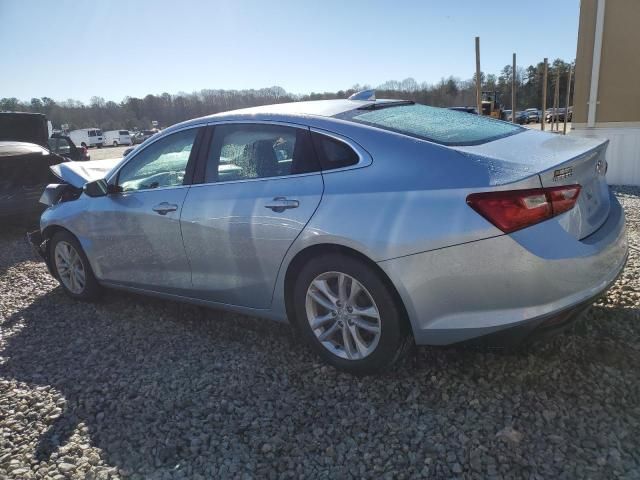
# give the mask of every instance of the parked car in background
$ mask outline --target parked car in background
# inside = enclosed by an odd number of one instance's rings
[[[143,142],[157,133],[157,131],[153,130],[143,130],[136,133],[133,138],[133,144],[139,144]]]
[[[541,120],[541,111],[535,108],[529,108],[524,111],[526,114],[528,119],[528,123],[539,123]]]
[[[46,208],[38,201],[45,187],[56,180],[49,167],[69,160],[52,152],[42,146],[33,143],[13,141],[0,141],[0,221],[18,221],[22,223],[37,223],[38,215]]]
[[[295,323],[310,346],[330,364],[353,373],[366,373],[388,368],[415,344],[446,345],[484,337],[487,343],[513,342],[565,324],[614,283],[627,258],[624,212],[605,182],[607,140],[556,136],[480,116],[470,121],[465,113],[397,100],[375,100],[370,91],[353,98],[261,106],[190,120],[165,130],[120,160],[61,164],[53,168],[67,188],[47,188],[43,196],[50,206],[42,215],[40,229],[29,237],[69,297],[86,300],[96,298],[102,287],[116,287]]]
[[[0,112],[0,141],[6,141],[34,143],[41,146],[46,147],[49,136],[49,125],[45,115],[37,113],[19,112]]]
[[[521,124],[525,124],[529,123],[528,119],[528,115],[523,111],[517,111],[516,114],[516,123]],[[504,120],[510,122],[512,121],[512,111],[510,110],[505,110]]]
[[[549,123],[556,120],[559,122],[564,122],[566,113],[566,108],[558,108],[557,110],[553,109],[548,109],[545,114],[545,121]],[[567,121],[570,122],[572,121],[572,110],[570,107],[568,114]]]
[[[459,111],[473,114],[477,114],[477,108],[475,107],[466,106],[463,106],[459,107],[448,107],[448,109],[456,111]]]
[[[90,160],[87,147],[77,146],[73,143],[70,137],[55,132],[48,140],[48,147],[51,152],[65,157],[75,161],[86,161]]]
[[[101,149],[104,144],[104,138],[101,130],[96,128],[86,128],[84,129],[80,129],[69,132],[69,136],[75,144],[89,148],[94,146]]]
[[[523,111],[517,111],[516,114],[516,123],[520,124],[520,125],[529,123],[529,117],[527,113]]]
[[[132,145],[133,143],[129,130],[114,130],[104,132],[104,145],[116,147],[120,145]]]

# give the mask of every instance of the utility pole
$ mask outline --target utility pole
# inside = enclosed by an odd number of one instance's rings
[[[511,84],[512,89],[511,96],[512,118],[512,123],[516,123],[516,80],[515,82],[516,74],[516,53],[513,53],[512,76],[512,86]]]
[[[481,76],[480,63],[480,37],[475,37],[476,64],[476,103],[477,111],[478,115],[482,115],[481,90],[481,81],[480,74]]]
[[[542,111],[541,126],[541,130],[544,131],[545,129],[546,104],[547,92],[547,86],[548,64],[548,59],[544,58],[543,78],[542,93]]]
[[[573,65],[570,65],[569,68],[567,86],[566,98],[565,107],[565,112],[563,132],[566,136],[567,127],[567,123],[569,114],[570,96],[571,87],[572,71]]]
[[[556,132],[560,132],[560,111],[559,113],[560,107],[560,68],[556,68],[556,85],[555,89],[553,93],[553,122],[556,126]],[[553,130],[553,127],[550,129]]]

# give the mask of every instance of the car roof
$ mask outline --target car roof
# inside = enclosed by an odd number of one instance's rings
[[[212,118],[217,118],[226,116],[245,115],[275,114],[286,115],[299,115],[332,116],[358,108],[376,103],[385,103],[393,100],[364,101],[360,100],[336,99],[338,100],[321,100],[283,103],[252,107],[224,112],[209,116]]]
[[[293,120],[297,118],[312,117],[328,119],[342,113],[359,108],[375,105],[391,104],[405,101],[397,99],[358,100],[338,99],[332,100],[321,100],[281,103],[245,108],[222,112],[185,121],[163,130],[164,133],[169,133],[177,129],[192,125],[201,124],[208,121],[229,120],[277,120],[282,121]]]

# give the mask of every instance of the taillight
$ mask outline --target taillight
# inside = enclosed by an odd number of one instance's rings
[[[572,209],[576,203],[581,187],[580,185],[572,185],[570,186],[563,186],[550,188],[546,189],[549,198],[552,204],[553,211],[553,215],[557,215]]]
[[[467,196],[467,203],[481,215],[505,233],[509,233],[540,222],[567,211],[574,207],[581,189],[580,185],[571,185],[546,188],[476,193]]]

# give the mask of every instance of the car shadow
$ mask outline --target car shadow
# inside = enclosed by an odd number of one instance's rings
[[[26,239],[26,233],[37,229],[37,223],[34,227],[30,223],[26,224],[19,224],[2,222],[0,225],[0,240],[5,251],[0,262],[0,275],[2,275],[11,267],[25,261],[40,261],[41,259],[37,257]]]
[[[452,411],[467,416],[462,428],[479,430],[487,443],[495,442],[495,431],[517,418],[523,404],[539,402],[541,391],[568,423],[580,421],[574,408],[576,392],[613,405],[617,402],[593,384],[594,370],[614,369],[622,382],[638,377],[639,353],[626,342],[624,332],[635,327],[639,310],[599,304],[565,335],[509,353],[457,348],[422,348],[396,372],[362,378],[346,375],[322,364],[297,338],[287,325],[119,292],[109,292],[101,303],[89,304],[72,301],[57,286],[5,319],[1,327],[16,326],[1,350],[0,375],[31,388],[47,387],[65,400],[57,418],[40,431],[33,457],[47,463],[81,426],[87,429],[92,444],[100,449],[104,461],[123,471],[149,475],[178,468],[211,476],[221,473],[206,470],[206,462],[232,455],[259,474],[260,465],[278,463],[277,450],[293,442],[305,461],[322,463],[325,452],[313,444],[297,443],[298,434],[340,435],[348,422],[352,435],[366,435],[370,427],[392,434],[394,413],[407,408],[415,412],[415,423],[403,426],[411,435],[449,419]],[[541,426],[527,416],[518,419],[520,429],[553,429],[553,425]],[[325,404],[350,411],[353,415],[327,415]],[[263,428],[266,424],[276,435],[265,438]],[[482,406],[501,402],[501,411]]]

